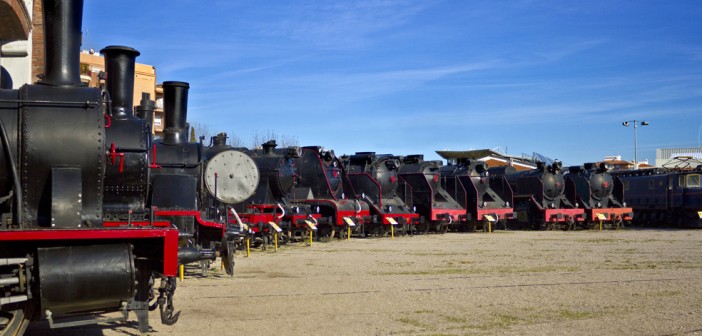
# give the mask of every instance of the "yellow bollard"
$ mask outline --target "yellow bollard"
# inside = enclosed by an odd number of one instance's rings
[[[309,230],[309,246],[312,246],[313,238],[313,230]]]
[[[351,227],[347,225],[347,241],[350,240],[351,232]]]
[[[246,246],[246,253],[247,257],[250,257],[250,238],[248,237],[247,236],[245,240]]]
[[[391,225],[391,239],[394,239],[394,225]]]
[[[179,267],[179,276],[181,283],[184,279],[184,266],[182,263]]]
[[[275,233],[274,234],[274,244],[275,250],[277,253],[278,249],[278,236],[277,232]]]
[[[490,233],[494,232],[492,230],[492,221],[488,221],[488,232]]]
[[[603,227],[603,222],[604,221],[600,220],[599,230],[602,231]]]

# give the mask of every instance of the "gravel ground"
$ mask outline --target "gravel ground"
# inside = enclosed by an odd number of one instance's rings
[[[702,231],[652,230],[621,231],[536,232],[520,231],[416,236],[412,237],[357,239],[313,244],[309,247],[298,244],[283,247],[278,251],[254,251],[251,257],[237,256],[236,275],[230,279],[217,269],[202,278],[194,267],[176,291],[176,308],[184,311],[176,326],[162,326],[155,311],[151,315],[153,330],[150,335],[516,335],[702,335]],[[121,324],[50,332],[41,325],[32,326],[28,334],[139,335],[134,326]]]

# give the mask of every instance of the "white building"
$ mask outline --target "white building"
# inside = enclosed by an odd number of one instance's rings
[[[689,157],[693,158],[697,160],[702,160],[702,147],[692,147],[690,148],[668,148],[656,149],[656,157],[655,166],[660,167],[669,162],[674,158],[679,157]]]

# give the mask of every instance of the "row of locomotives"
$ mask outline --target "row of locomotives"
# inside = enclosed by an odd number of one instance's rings
[[[253,244],[265,250],[267,245],[276,244],[284,244],[292,240],[302,240],[314,235],[317,229],[316,225],[321,215],[312,212],[310,207],[293,204],[289,197],[297,183],[297,173],[294,160],[300,156],[300,148],[295,146],[278,149],[275,139],[262,144],[261,149],[250,150],[249,152],[257,166],[260,174],[260,180],[253,195],[234,207],[243,221],[250,223],[250,228],[253,234]]]
[[[437,152],[449,160],[447,165],[440,168],[441,180],[442,185],[456,201],[465,208],[465,215],[456,228],[460,231],[474,231],[478,230],[487,231],[498,228],[507,229],[507,221],[512,219],[514,214],[512,189],[503,174],[491,174],[485,163],[467,158],[458,158],[448,152]]]
[[[565,196],[565,181],[562,171],[562,164],[557,161],[549,165],[537,161],[537,169],[517,172],[513,167],[507,166],[498,170],[489,171],[495,175],[504,175],[513,191],[514,210],[518,215],[511,221],[518,228],[546,229],[551,230],[568,230],[576,228],[576,223],[585,221],[585,209],[575,207]]]
[[[407,190],[411,195],[413,208],[420,217],[420,221],[417,227],[417,232],[424,233],[431,231],[439,233],[445,233],[450,229],[466,222],[466,209],[453,198],[444,188],[445,183],[442,183],[440,170],[442,166],[442,161],[425,161],[423,155],[409,155],[403,158],[398,173],[401,180],[407,184],[410,188],[401,188],[401,191]]]
[[[318,237],[327,237],[331,239],[337,237],[341,239],[348,238],[353,234],[360,234],[364,229],[364,223],[370,222],[370,209],[367,203],[356,198],[341,160],[336,156],[333,150],[327,150],[320,146],[302,147],[300,157],[293,159],[297,170],[297,183],[290,196],[292,203],[310,207],[313,213],[321,215],[318,221]]]
[[[404,234],[412,234],[416,229],[420,221],[419,216],[412,207],[411,186],[398,178],[398,170],[401,164],[400,159],[395,156],[386,154],[380,155],[373,152],[358,152],[353,155],[343,157],[342,162],[347,172],[348,179],[355,194],[354,197],[367,204],[370,210],[370,217],[364,222],[360,235],[364,237],[368,235]]]
[[[17,90],[0,90],[0,192],[3,196],[0,206],[0,335],[22,335],[31,319],[46,320],[51,328],[69,327],[113,320],[127,320],[130,311],[135,312],[141,333],[149,330],[148,311],[160,307],[162,323],[174,324],[180,315],[173,308],[178,258],[178,233],[169,222],[155,219],[148,213],[147,204],[149,163],[146,148],[150,141],[150,133],[144,122],[133,117],[129,100],[120,102],[113,82],[109,88],[116,101],[100,90],[81,86],[79,67],[80,36],[83,8],[83,0],[42,0],[45,41],[45,67],[41,82],[22,86]],[[116,54],[139,54],[130,48],[105,48],[109,59]],[[103,313],[118,313],[119,317],[95,316]],[[113,64],[108,64],[108,71],[115,73]]]
[[[681,169],[659,168],[645,169],[624,171],[615,173],[623,182],[626,204],[632,207],[635,214],[633,225],[642,226],[692,228],[702,228],[702,192],[700,180],[702,173],[702,165],[695,168]]]
[[[581,166],[573,166],[568,168],[568,173],[564,175],[566,184],[564,192],[569,201],[577,208],[585,209],[585,221],[578,223],[589,229],[601,228],[618,229],[623,228],[634,219],[633,209],[624,203],[624,190],[622,181],[608,172],[609,168],[606,163],[587,163]]]
[[[204,149],[202,143],[188,142],[186,121],[189,84],[185,82],[167,81],[163,83],[164,115],[164,134],[162,138],[154,141],[150,149],[150,183],[149,204],[156,219],[171,222],[179,231],[179,254],[178,261],[180,265],[199,263],[202,275],[206,275],[212,262],[219,256],[228,275],[233,275],[234,267],[234,247],[239,231],[232,230],[227,222],[217,217],[210,217],[208,212],[200,205],[199,185],[204,163]]]

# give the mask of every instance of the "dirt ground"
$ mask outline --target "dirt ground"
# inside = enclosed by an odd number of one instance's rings
[[[160,325],[157,312],[151,314],[153,330],[150,335],[537,335],[702,335],[702,231],[654,230],[627,230],[621,231],[536,232],[457,233],[391,238],[356,239],[313,244],[309,247],[297,244],[283,247],[277,252],[257,250],[248,258],[238,253],[235,277],[229,278],[216,268],[204,279],[194,267],[176,291],[176,308],[184,312],[175,326]],[[139,335],[133,323],[66,330],[55,332],[36,325],[28,334]]]

